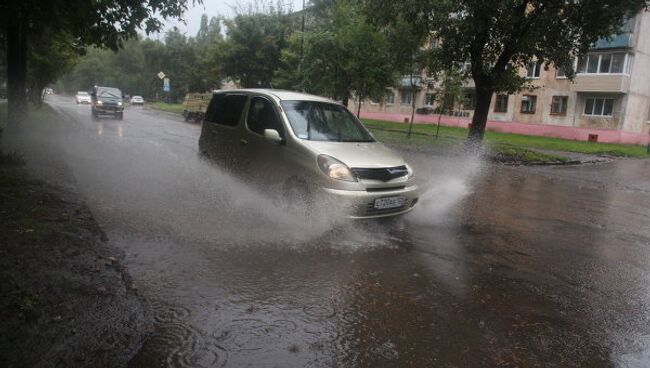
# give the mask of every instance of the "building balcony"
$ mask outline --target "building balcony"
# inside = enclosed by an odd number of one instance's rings
[[[615,93],[627,93],[629,89],[629,84],[630,76],[623,74],[578,74],[571,86],[571,90],[577,92],[592,92]]]
[[[593,49],[610,49],[625,48],[629,48],[633,46],[632,42],[633,40],[633,34],[629,32],[611,36],[611,38],[604,38],[599,40],[594,44]]]

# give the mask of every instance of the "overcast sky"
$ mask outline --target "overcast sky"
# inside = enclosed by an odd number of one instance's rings
[[[257,3],[267,3],[267,0],[260,1],[252,0],[203,0],[203,4],[199,4],[192,7],[185,13],[184,17],[185,23],[178,21],[170,21],[166,22],[166,30],[176,26],[184,33],[188,36],[195,36],[199,28],[200,24],[201,15],[205,13],[210,17],[220,15],[230,17],[236,14],[235,8],[247,8],[249,5]],[[303,0],[282,0],[282,3],[294,10],[301,10]],[[192,0],[187,1],[191,3]],[[277,1],[273,1],[275,4]]]

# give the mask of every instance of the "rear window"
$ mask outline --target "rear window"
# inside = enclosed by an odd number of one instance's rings
[[[230,126],[236,126],[239,122],[245,104],[247,100],[247,95],[237,94],[217,94],[213,96],[206,112],[205,120],[213,123]]]

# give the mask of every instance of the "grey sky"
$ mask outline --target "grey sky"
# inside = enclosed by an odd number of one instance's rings
[[[257,3],[266,3],[269,1],[241,0],[203,0],[203,4],[197,4],[189,9],[184,16],[185,23],[178,21],[168,21],[165,28],[169,29],[176,26],[188,36],[195,36],[199,28],[201,16],[204,12],[209,17],[220,15],[230,17],[236,14],[235,8],[247,8],[249,5]],[[282,3],[294,10],[301,10],[303,0],[282,0]]]

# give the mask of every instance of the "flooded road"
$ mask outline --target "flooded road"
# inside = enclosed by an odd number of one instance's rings
[[[476,158],[435,156],[414,152],[404,152],[427,190],[419,209],[406,217],[384,221],[348,222],[327,217],[310,222],[278,212],[274,201],[197,158],[198,125],[183,123],[179,116],[133,107],[126,109],[123,122],[110,119],[92,122],[88,106],[77,106],[69,99],[55,97],[49,102],[70,121],[39,136],[43,157],[52,149],[64,160],[109,239],[126,253],[125,264],[139,291],[149,299],[155,318],[155,329],[129,367],[648,367],[650,362],[650,161],[622,160],[593,166],[518,168],[481,164]]]

